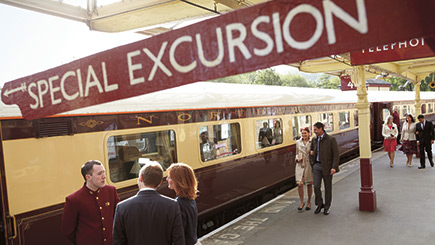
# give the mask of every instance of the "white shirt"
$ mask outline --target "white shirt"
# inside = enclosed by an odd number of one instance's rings
[[[391,130],[387,124],[384,124],[383,127],[382,134],[385,139],[386,139],[392,136],[397,137],[398,135],[398,130],[397,125],[393,123],[392,126]]]
[[[406,121],[403,125],[402,131],[401,140],[405,140],[414,141],[416,140],[416,134],[415,136],[416,128],[416,123],[407,124],[409,123],[407,122]],[[408,128],[409,125],[409,130]]]

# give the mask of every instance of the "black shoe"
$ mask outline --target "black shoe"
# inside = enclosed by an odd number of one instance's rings
[[[324,211],[324,215],[329,215],[330,211],[329,212],[329,208],[325,208]]]
[[[430,162],[431,167],[434,167],[434,163],[432,162]]]
[[[323,204],[319,206],[318,205],[315,211],[313,212],[316,214],[320,213],[322,208],[324,208],[324,205]]]
[[[305,205],[305,204],[304,202],[301,208],[299,205],[298,210],[301,211],[302,210]]]
[[[307,212],[308,211],[311,210],[311,207],[306,206],[308,207],[305,208]]]
[[[425,167],[418,167],[418,169],[425,169]]]

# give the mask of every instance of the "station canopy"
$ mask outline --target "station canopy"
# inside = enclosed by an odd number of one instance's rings
[[[117,32],[140,29],[144,29],[136,32],[148,35],[153,35],[172,30],[178,21],[183,21],[211,17],[237,9],[254,5],[266,1],[262,0],[0,0],[0,3],[56,16],[77,21],[86,23],[91,30],[106,32]]]
[[[366,78],[369,79],[374,78],[379,75],[398,77],[408,80],[414,83],[420,82],[422,80],[427,76],[435,71],[435,55],[432,57],[421,58],[415,59],[411,59],[363,65],[366,72]],[[324,73],[337,76],[352,75],[354,68],[351,63],[350,53],[344,53],[346,54],[336,55],[315,59],[302,61],[300,62],[288,64],[290,66],[298,68],[300,71],[310,73]]]

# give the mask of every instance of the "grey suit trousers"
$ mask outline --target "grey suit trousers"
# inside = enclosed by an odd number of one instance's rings
[[[313,167],[313,179],[314,185],[315,201],[315,205],[321,207],[322,203],[327,210],[331,206],[332,198],[332,180],[333,176],[331,175],[324,176],[322,171],[323,171],[322,165],[318,163],[315,163]],[[321,184],[322,178],[324,183],[325,189],[325,202],[324,204],[323,201],[321,189]]]

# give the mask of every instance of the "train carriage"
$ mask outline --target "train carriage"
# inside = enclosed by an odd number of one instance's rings
[[[199,234],[204,234],[291,187],[294,181],[295,157],[295,142],[300,136],[300,129],[319,121],[324,122],[326,131],[337,138],[342,161],[358,153],[358,116],[355,104],[357,96],[355,91],[342,92],[334,90],[200,82],[137,97],[81,109],[38,120],[24,120],[17,106],[0,105],[1,142],[0,146],[1,194],[1,244],[65,244],[60,231],[61,216],[65,197],[81,187],[83,180],[79,169],[85,161],[92,159],[100,160],[106,168],[108,184],[115,185],[122,200],[137,193],[137,178],[140,167],[150,161],[157,161],[166,169],[173,162],[185,162],[194,168],[199,180],[199,197],[197,201],[199,212]],[[373,144],[382,143],[381,128],[384,119],[395,107],[399,109],[402,119],[405,113],[414,113],[414,92],[385,92],[369,91],[371,109],[371,133]],[[435,99],[431,93],[422,93],[422,110],[430,121],[435,119],[434,105]],[[174,193],[167,188],[167,181],[159,189],[160,193],[173,197]],[[271,130],[266,141],[261,136],[262,126]]]

